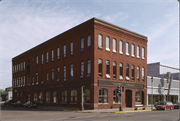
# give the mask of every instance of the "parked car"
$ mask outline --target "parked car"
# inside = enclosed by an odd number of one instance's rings
[[[6,100],[4,104],[4,105],[11,106],[13,102],[14,104],[14,101],[12,100]]]
[[[179,109],[179,103],[178,103],[174,105],[174,109]]]
[[[156,110],[162,109],[165,110],[169,109],[172,110],[174,109],[174,104],[173,106],[172,102],[161,102],[160,104],[156,105],[155,109],[156,107]]]
[[[155,107],[161,103],[161,101],[157,102],[154,104],[154,108]]]
[[[24,105],[23,104],[21,101],[16,101],[18,102],[12,103],[12,106],[16,106],[20,107]]]
[[[24,104],[24,107],[33,108],[31,107],[37,108],[38,106],[39,105],[35,102],[28,102]]]

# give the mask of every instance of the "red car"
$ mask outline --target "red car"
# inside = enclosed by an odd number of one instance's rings
[[[174,109],[174,104],[173,106],[172,102],[161,102],[160,104],[156,105],[155,109],[156,107],[156,110],[162,109],[165,110],[169,109],[172,110]]]
[[[33,102],[28,102],[24,104],[24,107],[32,108],[33,107],[37,108],[38,106],[38,104]]]

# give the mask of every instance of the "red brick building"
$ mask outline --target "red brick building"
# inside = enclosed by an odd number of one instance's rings
[[[81,87],[85,86],[86,89],[84,95],[84,109],[102,109],[119,108],[120,104],[120,99],[122,96],[122,101],[123,107],[134,107],[135,104],[142,104],[146,105],[146,87],[147,65],[147,37],[138,34],[103,21],[96,18],[93,18],[45,42],[17,56],[12,59],[12,68],[13,72],[12,76],[13,96],[13,100],[18,101],[18,100],[25,101],[34,101],[38,102],[42,100],[44,105],[58,106],[63,107],[74,107],[81,108]],[[120,86],[125,85],[125,91],[120,94],[117,90],[117,86]]]

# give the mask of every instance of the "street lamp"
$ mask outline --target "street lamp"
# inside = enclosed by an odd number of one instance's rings
[[[153,108],[153,77],[151,77],[151,112]]]

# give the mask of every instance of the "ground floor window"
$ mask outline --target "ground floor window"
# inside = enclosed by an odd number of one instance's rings
[[[88,89],[86,89],[84,95],[84,100],[83,98],[84,103],[90,103],[90,90]]]
[[[141,91],[139,89],[137,92],[136,90],[135,101],[136,102],[141,102]]]
[[[57,91],[54,91],[53,94],[53,102],[56,103],[57,101]]]
[[[118,89],[115,89],[113,92],[113,103],[120,103],[121,99],[121,92],[118,92]]]
[[[34,93],[34,102],[37,102],[38,97],[37,99],[37,93]]]
[[[66,103],[67,103],[67,92],[68,91],[64,90],[61,92],[61,102]]]
[[[108,90],[104,88],[100,89],[99,90],[99,103],[108,103]]]
[[[71,103],[77,103],[77,90],[72,90],[71,93]]]
[[[50,92],[46,92],[46,102],[50,102]]]

